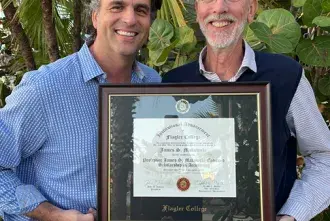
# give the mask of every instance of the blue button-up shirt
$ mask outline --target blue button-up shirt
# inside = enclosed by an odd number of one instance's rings
[[[0,110],[0,215],[6,220],[30,220],[21,214],[34,210],[42,202],[46,200],[58,207],[65,209],[75,209],[85,213],[90,208],[96,208],[96,167],[98,112],[98,86],[100,82],[105,82],[105,74],[92,56],[86,43],[79,52],[42,67],[38,70],[26,73],[20,83],[6,100],[6,106]],[[156,71],[136,61],[132,74],[132,83],[160,82],[161,78]]]

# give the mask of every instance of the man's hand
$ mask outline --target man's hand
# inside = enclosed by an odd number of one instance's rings
[[[51,220],[46,220],[49,221],[94,221],[94,216],[92,213],[84,214],[76,210],[61,210],[63,211],[58,211],[57,213],[53,215]]]
[[[97,214],[93,212],[90,212],[94,210],[89,210],[87,214],[84,214],[76,210],[64,210],[57,207],[47,202],[43,202],[34,210],[29,213],[25,215],[29,217],[39,221],[94,221],[94,214]]]
[[[278,216],[276,217],[276,221],[295,221],[294,217],[288,216],[284,215],[286,216]]]
[[[88,210],[88,214],[93,214],[95,220],[97,220],[97,211],[95,209],[91,208]]]

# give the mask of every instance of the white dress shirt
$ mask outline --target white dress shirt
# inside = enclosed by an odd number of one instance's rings
[[[289,108],[286,118],[287,123],[291,133],[297,140],[299,151],[304,157],[305,161],[305,167],[303,170],[301,179],[296,180],[292,189],[289,197],[281,209],[278,214],[284,214],[292,216],[298,221],[308,221],[328,207],[330,203],[330,132],[319,111],[315,98],[313,90],[303,71],[302,76]],[[237,73],[228,82],[235,82],[248,68],[257,73],[257,68],[255,58],[255,54],[251,47],[245,41],[245,50],[242,63]],[[222,82],[216,73],[206,71],[203,64],[203,59],[206,54],[206,46],[200,54],[199,61],[200,71],[206,78],[212,82]]]

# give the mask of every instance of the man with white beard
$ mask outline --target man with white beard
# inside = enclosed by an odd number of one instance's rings
[[[304,74],[304,70],[299,63],[288,57],[281,55],[258,52],[253,50],[243,39],[243,31],[246,24],[252,22],[257,9],[257,0],[196,0],[195,8],[200,28],[207,41],[207,45],[201,52],[198,60],[172,70],[163,77],[163,83],[183,82],[187,83],[202,82],[256,82],[267,81],[271,83],[271,104],[272,138],[274,170],[274,191],[277,220],[286,221],[308,221],[329,206],[330,196],[328,185],[330,178],[330,133],[317,107],[313,91]],[[298,180],[296,173],[297,145],[299,145],[299,151],[305,158],[305,167],[302,174],[302,178]]]

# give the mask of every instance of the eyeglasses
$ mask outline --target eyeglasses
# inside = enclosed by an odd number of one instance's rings
[[[195,0],[198,2],[206,4],[212,4],[216,2],[218,0]],[[241,1],[242,0],[222,0],[228,4],[229,3]]]

